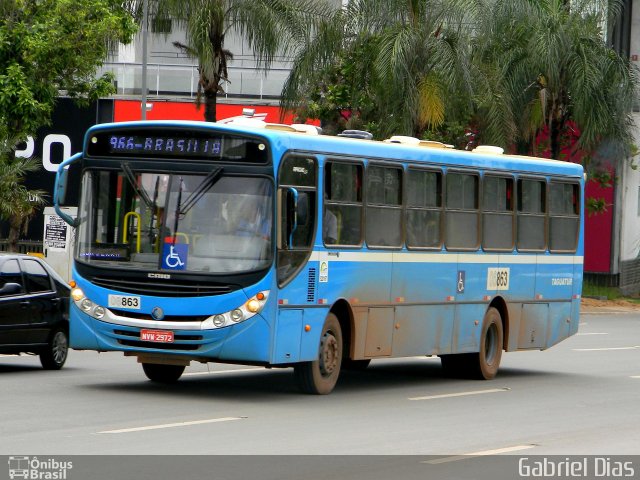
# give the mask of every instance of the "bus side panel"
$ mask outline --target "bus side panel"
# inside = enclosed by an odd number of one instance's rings
[[[503,285],[492,291],[487,291],[490,297],[501,296],[505,299],[509,313],[508,323],[504,330],[506,351],[516,351],[519,347],[520,331],[528,329],[524,322],[528,319],[523,313],[522,301],[534,298],[537,267],[536,254],[500,254],[499,261],[499,270],[502,274],[507,273],[508,285]],[[489,284],[489,270],[487,276],[487,284]]]
[[[461,353],[478,352],[480,348],[480,335],[483,318],[487,307],[483,302],[483,295],[487,287],[487,276],[488,268],[486,264],[476,263],[477,259],[482,259],[483,254],[473,255],[459,254],[458,258],[457,271],[453,273],[456,280],[456,298],[455,319],[453,332],[452,353]]]
[[[396,328],[393,333],[393,344],[392,351],[394,356],[437,355],[451,353],[453,326],[452,320],[456,308],[452,305],[414,306],[400,306],[396,308]]]
[[[455,311],[455,323],[453,333],[453,338],[452,353],[463,353],[478,352],[480,349],[480,336],[482,321],[486,308],[483,304],[457,304]]]
[[[320,295],[318,287],[319,262],[311,260],[296,276],[293,280],[278,292],[277,304],[281,304],[273,312],[272,339],[270,344],[274,344],[270,362],[274,364],[317,360],[321,331],[328,312],[328,307],[322,307],[318,306]],[[307,324],[310,331],[304,331]],[[296,313],[285,313],[289,311]],[[293,344],[297,341],[298,345]]]
[[[571,305],[573,293],[574,270],[573,259],[564,255],[538,255],[538,273],[536,281],[536,298],[542,298],[549,302],[549,320],[544,347],[547,348],[568,337],[571,317]]]
[[[574,276],[573,295],[571,317],[571,322],[569,328],[569,336],[573,335],[578,332],[580,317],[580,307],[582,291],[583,275],[583,269],[582,258],[576,257],[574,265]]]
[[[271,363],[278,363],[297,362],[300,356],[301,340],[304,316],[304,309],[280,309],[276,323],[274,352]]]
[[[406,306],[396,302],[395,328],[393,334],[392,355],[396,357],[405,356],[451,353],[455,308],[452,300],[455,296],[457,255],[438,252],[428,253],[415,252],[394,254],[392,289],[391,298],[395,300],[401,299],[403,303],[410,304]]]

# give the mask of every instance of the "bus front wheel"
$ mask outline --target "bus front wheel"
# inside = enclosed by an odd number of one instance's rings
[[[325,321],[321,335],[318,359],[314,361],[297,364],[294,368],[294,374],[298,385],[301,391],[312,394],[328,394],[333,390],[337,382],[340,372],[342,360],[343,342],[341,328],[338,319],[334,314],[330,313]]]
[[[159,364],[143,363],[142,366],[144,372],[148,379],[158,383],[169,384],[177,382],[180,377],[185,370],[185,366]]]

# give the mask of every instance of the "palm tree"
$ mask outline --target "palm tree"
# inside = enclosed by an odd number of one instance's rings
[[[368,85],[376,98],[377,113],[383,121],[383,133],[400,133],[419,136],[426,128],[439,126],[444,122],[448,98],[461,91],[469,98],[471,84],[468,63],[468,43],[464,40],[468,18],[473,12],[474,1],[452,0],[351,0],[345,8],[337,12],[318,27],[318,35],[299,54],[294,62],[294,67],[282,93],[282,106],[288,109],[303,102],[313,84],[306,81],[319,71],[336,64],[336,52],[349,52],[365,43],[376,51],[372,58],[361,58],[361,65],[370,70],[368,77],[376,85]]]
[[[15,152],[18,141],[10,138],[0,131],[0,218],[7,221],[9,225],[8,240],[9,251],[17,252],[18,248],[18,242],[20,234],[25,234],[29,221],[41,206],[45,204],[45,192],[38,190],[29,190],[23,184],[25,177],[28,173],[38,171],[41,167],[41,162],[34,158],[15,158]]]
[[[313,33],[313,25],[329,11],[331,5],[323,0],[158,0],[155,16],[170,16],[176,19],[177,23],[186,29],[186,43],[174,42],[175,46],[199,61],[199,76],[197,102],[198,108],[203,102],[205,107],[204,118],[208,121],[216,121],[217,94],[224,93],[223,84],[229,81],[228,67],[233,58],[233,53],[225,47],[225,40],[231,31],[240,34],[254,53],[259,67],[265,70],[269,69],[276,56],[289,54],[307,42]]]
[[[523,153],[534,152],[541,133],[548,134],[551,158],[560,159],[562,136],[572,133],[579,138],[573,149],[588,153],[627,155],[631,139],[632,120],[630,114],[633,96],[638,84],[638,74],[627,60],[620,57],[605,42],[606,30],[622,7],[622,2],[615,0],[499,0],[492,3],[478,19],[474,41],[474,64],[477,69],[479,117],[484,128],[485,141],[509,148],[516,146]]]

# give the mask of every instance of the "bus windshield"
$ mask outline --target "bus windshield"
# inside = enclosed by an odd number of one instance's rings
[[[188,174],[136,172],[124,163],[120,170],[88,170],[84,174],[80,205],[76,258],[81,262],[114,268],[220,274],[254,271],[267,268],[272,262],[272,241],[273,181],[267,177],[226,175],[221,166],[202,174]]]

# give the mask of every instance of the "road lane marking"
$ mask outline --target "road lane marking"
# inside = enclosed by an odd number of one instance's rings
[[[584,352],[589,351],[606,351],[627,350],[631,350],[640,349],[640,346],[631,346],[627,347],[617,347],[595,348],[583,348],[573,349],[573,351],[580,351]]]
[[[504,453],[507,453],[524,450],[536,447],[533,443],[526,445],[519,445],[497,449],[482,451],[447,457],[420,462],[426,464],[439,464],[453,462],[483,456],[496,455]]]
[[[100,434],[115,434],[136,432],[171,428],[206,424],[242,420],[248,417],[222,417],[218,418],[183,422],[137,427],[124,429],[112,430],[97,432]]]
[[[636,376],[630,376],[630,378],[636,379],[640,379],[640,375]]]
[[[198,372],[185,373],[181,376],[190,376],[207,375],[211,375],[231,373],[249,372],[262,371],[267,370],[263,367],[258,367],[256,368],[237,369],[227,370],[216,371]]]
[[[502,388],[483,390],[472,391],[444,394],[427,396],[415,397],[411,397],[407,399],[413,401],[424,400],[429,400],[447,398],[467,396],[474,395],[504,392],[512,390],[507,387]]]
[[[588,332],[590,333],[585,332],[583,333],[578,333],[575,335],[579,336],[583,336],[600,335],[608,335],[608,333],[600,332]]]

